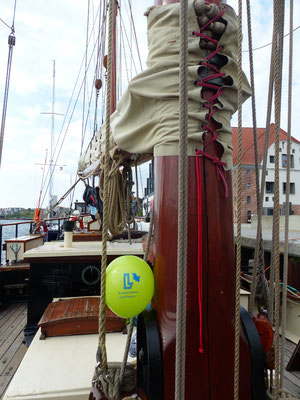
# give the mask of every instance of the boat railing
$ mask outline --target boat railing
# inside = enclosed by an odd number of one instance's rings
[[[5,245],[4,247],[5,241],[3,231],[6,227],[11,227],[9,226],[15,227],[14,230],[14,237],[13,235],[8,239],[14,238],[18,238],[19,236],[19,226],[29,224],[29,233],[33,232],[33,228],[34,222],[33,220],[27,220],[25,221],[16,222],[0,223],[0,262],[1,260],[0,265],[2,264],[2,255],[5,250]],[[46,224],[50,224],[49,223],[57,225],[57,232],[58,232],[57,236],[59,237],[62,231],[62,222],[70,217],[55,217],[57,218],[53,218],[45,219]]]

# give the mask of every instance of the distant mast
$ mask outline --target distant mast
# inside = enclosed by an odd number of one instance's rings
[[[55,105],[55,60],[53,60],[53,82],[52,103],[51,124],[51,138],[50,159],[50,175],[49,196],[50,197],[49,204],[49,210],[52,210],[51,209],[54,204],[54,200],[55,196],[53,194],[53,189],[54,169],[54,160],[53,162],[54,154],[54,131],[55,123],[54,125]]]
[[[55,110],[55,60],[53,60],[53,79],[52,100],[52,107],[51,112],[43,112],[40,114],[46,114],[51,115],[51,136],[50,155],[49,166],[49,171],[50,175],[49,182],[49,211],[53,207],[56,202],[57,198],[57,196],[53,195],[53,187],[54,171],[56,166],[62,167],[66,165],[59,165],[55,163],[54,162],[54,153],[55,149],[54,142],[54,135],[55,125],[54,121],[55,115],[59,115],[62,116],[65,114],[56,113]],[[50,214],[49,217],[53,217],[53,213]]]

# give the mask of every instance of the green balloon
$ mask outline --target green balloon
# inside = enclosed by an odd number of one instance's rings
[[[141,313],[147,306],[153,297],[154,289],[154,279],[152,270],[146,262],[137,256],[128,255],[119,257],[112,261],[107,268],[106,273],[106,293],[105,298],[107,306],[116,314],[125,318],[131,318]]]

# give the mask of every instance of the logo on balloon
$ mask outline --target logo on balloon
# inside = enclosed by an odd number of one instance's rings
[[[124,290],[129,289],[131,289],[133,285],[133,281],[130,280],[130,274],[128,273],[124,273],[123,276],[123,288]],[[140,282],[140,276],[134,273],[132,273],[132,277],[134,281],[139,282]]]
[[[118,315],[126,318],[130,318],[135,316],[142,312],[147,306],[151,300],[154,290],[154,279],[152,271],[148,264],[140,258],[135,256],[121,256],[111,262],[106,271],[106,302],[110,309]]]

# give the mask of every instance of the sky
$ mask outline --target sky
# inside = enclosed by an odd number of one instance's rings
[[[76,177],[77,163],[80,156],[83,114],[87,115],[87,106],[83,109],[83,90],[79,91],[85,69],[81,69],[77,85],[75,83],[79,73],[81,64],[85,62],[85,58],[88,5],[88,0],[55,0],[49,1],[17,0],[15,19],[15,29],[16,43],[13,53],[2,161],[0,169],[0,208],[9,207],[35,208],[39,197],[46,154],[49,163],[51,143],[51,113],[53,88],[53,60],[55,60],[55,112],[63,115],[55,115],[54,124],[54,134],[58,150],[65,135],[65,138],[60,155],[53,157],[57,164],[53,181],[53,193],[60,197],[70,188]],[[254,51],[255,78],[257,117],[258,127],[265,127],[269,66],[271,45]],[[272,11],[273,5],[271,0],[257,0],[252,8],[253,49],[271,43],[272,33]],[[300,68],[299,36],[300,28],[294,32],[294,62],[292,135],[300,140],[300,132],[297,126],[297,117],[300,113],[300,77],[295,74]],[[151,0],[132,0],[132,5],[142,61],[144,66],[147,54],[146,29],[146,18],[142,14],[152,4]],[[0,112],[2,117],[2,112],[8,52],[7,38],[11,30],[0,20]],[[288,53],[285,49],[284,60],[282,114],[281,128],[287,130],[287,99]],[[0,5],[0,18],[11,27],[15,0],[1,0]],[[92,28],[93,22],[96,18],[99,1],[90,0],[89,17],[89,28],[90,44],[94,43],[96,35]],[[94,63],[96,59],[89,45],[88,57],[91,61],[91,68],[88,74],[85,98],[96,98],[91,86]],[[127,53],[127,70],[123,62],[123,71],[122,90],[126,87],[127,75],[135,76],[135,69]],[[247,100],[243,109],[243,126],[252,126],[251,100]],[[249,77],[248,45],[245,31],[243,43],[243,60],[245,73]],[[85,135],[85,144],[89,141],[93,131],[94,115],[93,105]],[[294,29],[300,25],[300,1],[294,3]],[[84,187],[80,182],[72,200],[81,200]],[[143,186],[148,172],[148,165],[143,165],[141,171]],[[42,193],[42,207],[47,205],[50,195]],[[126,8],[123,0],[121,6],[124,23],[126,25]],[[101,124],[102,107],[98,107],[98,125]],[[229,4],[237,10],[237,0],[227,0]],[[133,55],[139,73],[137,52],[134,48]],[[285,32],[288,32],[288,8],[286,12]],[[237,116],[233,115],[232,126],[237,126]],[[68,197],[61,205],[69,206],[70,198]],[[283,43],[287,49],[288,43],[288,36]],[[78,95],[77,107],[73,106]],[[242,12],[245,20],[246,10]],[[128,53],[128,42],[125,47]]]

